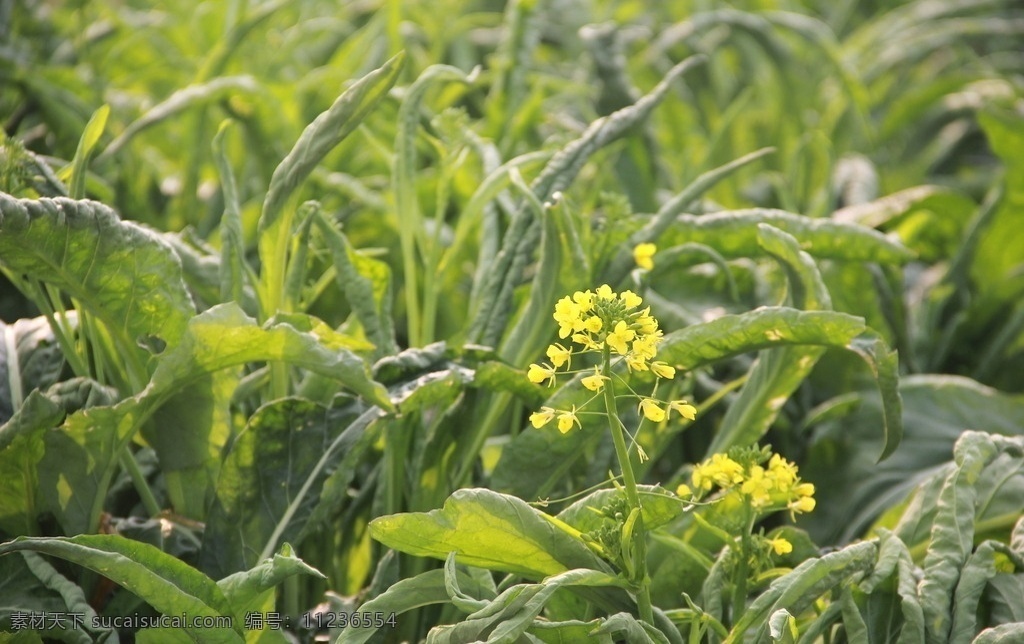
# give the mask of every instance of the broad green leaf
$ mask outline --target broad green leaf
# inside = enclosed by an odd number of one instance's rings
[[[1012,450],[1018,462],[1024,455],[1024,438],[999,437],[972,430],[963,433],[954,447],[954,460],[957,468],[947,476],[939,496],[938,509],[931,533],[931,541],[923,564],[924,576],[919,586],[919,593],[925,616],[926,633],[930,641],[948,641],[953,616],[950,601],[972,549],[975,532],[975,519],[978,494],[977,480],[983,471],[1001,451]]]
[[[261,277],[263,311],[265,316],[274,315],[281,303],[287,259],[292,233],[292,213],[284,207],[288,199],[328,153],[352,132],[386,94],[396,80],[404,59],[401,53],[386,62],[383,66],[360,79],[339,96],[331,106],[306,127],[288,154],[275,169],[264,201],[258,227],[259,233],[259,253],[263,273]]]
[[[448,603],[450,599],[445,580],[445,572],[439,569],[435,569],[398,581],[384,592],[360,606],[359,612],[372,614],[380,611],[385,615],[395,614],[399,615],[416,608],[433,604]],[[348,626],[338,638],[335,644],[361,644],[367,641],[379,630],[371,626],[363,627]],[[473,595],[484,594],[486,591],[475,584],[474,579],[459,570],[459,586],[463,591]]]
[[[264,604],[263,597],[266,593],[291,576],[302,574],[322,578],[326,578],[323,574],[311,567],[295,556],[293,549],[286,543],[272,558],[261,561],[252,568],[238,572],[221,579],[217,583],[231,607],[236,619],[243,619],[247,612],[256,610]]]
[[[102,321],[116,340],[118,349],[142,359],[137,343],[155,337],[171,347],[179,342],[189,319],[195,311],[182,279],[180,262],[171,248],[156,234],[131,222],[121,221],[113,210],[96,202],[61,199],[18,200],[0,193],[0,262],[6,269],[29,275],[61,289],[83,305],[91,315]]]
[[[313,324],[308,332],[300,331],[286,321],[270,321],[261,327],[242,313],[236,304],[230,303],[212,308],[193,318],[180,345],[159,355],[152,379],[144,391],[111,407],[95,408],[69,416],[62,434],[53,438],[65,447],[58,458],[72,459],[54,467],[51,498],[57,505],[65,529],[71,533],[88,531],[99,519],[97,501],[105,492],[116,464],[115,457],[156,410],[173,396],[218,371],[252,362],[280,360],[335,379],[383,407],[392,408],[384,387],[370,379],[367,365],[349,350],[337,346],[336,334]],[[158,417],[153,419],[155,432],[167,432],[156,445],[171,458],[200,454],[209,447],[205,444],[176,445],[170,438],[179,427],[163,427]],[[301,325],[310,321],[300,318]]]
[[[93,628],[92,620],[96,614],[88,602],[81,587],[64,577],[42,557],[32,551],[0,557],[0,633],[12,632],[11,615],[17,613],[56,616],[63,613],[65,618],[56,626],[47,625],[44,636],[65,642],[87,644],[110,634]],[[83,620],[77,629],[72,623],[70,613],[78,613]]]
[[[102,164],[113,158],[131,139],[146,129],[175,116],[187,109],[212,102],[234,93],[243,93],[252,94],[258,92],[259,86],[251,76],[224,76],[199,84],[189,86],[175,92],[165,100],[150,108],[147,112],[127,126],[99,155],[96,160],[97,164]]]
[[[0,545],[0,555],[21,551],[31,551],[58,557],[85,567],[108,578],[141,598],[162,614],[171,615],[186,614],[190,617],[212,617],[231,614],[227,600],[215,582],[187,564],[147,544],[132,541],[116,535],[84,535],[73,537],[34,538],[24,537]],[[186,629],[192,637],[205,642],[240,642],[244,640],[240,630],[190,627]],[[240,629],[241,625],[236,623],[235,628]]]
[[[294,398],[274,400],[256,411],[233,444],[221,470],[216,492],[216,500],[209,513],[200,562],[200,568],[216,577],[248,569],[277,549],[279,544],[294,540],[308,519],[332,464],[340,457],[338,428],[349,415],[344,409],[330,410],[310,401]]]
[[[1018,622],[1017,623],[1005,624],[985,629],[973,640],[972,644],[1014,644],[1024,638],[1024,623]]]
[[[859,392],[860,407],[846,418],[827,420],[819,425],[808,456],[801,467],[801,475],[816,485],[818,504],[815,512],[801,517],[800,522],[819,543],[845,542],[860,536],[879,515],[905,498],[921,483],[950,462],[954,443],[966,428],[972,427],[995,433],[1019,435],[1024,431],[1019,419],[1024,417],[1024,400],[995,391],[968,379],[954,376],[915,375],[902,378],[898,387],[902,399],[905,433],[900,446],[887,461],[876,463],[871,443],[877,439],[879,426],[883,421],[881,400],[876,392]],[[911,548],[927,540],[938,496],[919,508],[930,511],[930,517],[906,511],[903,526],[896,531]],[[985,511],[978,520],[990,520],[1013,510],[1012,491],[1005,498],[994,484],[986,495]]]
[[[813,219],[779,210],[755,209],[722,212],[699,216],[681,215],[676,218],[675,225],[661,239],[666,246],[692,242],[708,245],[727,257],[750,257],[762,254],[758,240],[758,224],[767,224],[784,231],[797,239],[801,248],[818,258],[840,259],[898,264],[904,264],[915,256],[901,244],[872,229],[825,219]]]
[[[395,354],[398,349],[394,334],[392,315],[392,285],[390,268],[383,262],[361,255],[354,250],[345,235],[336,229],[322,216],[316,216],[315,222],[326,240],[333,259],[338,283],[344,292],[349,305],[357,316],[368,338],[376,346],[375,357],[379,358]]]
[[[379,517],[370,523],[371,536],[389,547],[409,554],[445,559],[451,551],[456,551],[459,563],[538,578],[576,568],[607,569],[606,565],[587,548],[571,528],[534,509],[518,498],[483,489],[462,489],[452,494],[441,509],[425,513],[408,513]]]
[[[11,534],[29,535],[36,532],[36,516],[45,510],[56,511],[58,489],[54,480],[58,475],[66,475],[83,462],[88,462],[88,455],[80,452],[73,454],[75,464],[60,468],[60,458],[54,456],[62,451],[63,437],[61,433],[50,431],[62,423],[67,415],[83,408],[111,404],[116,398],[116,392],[90,380],[76,378],[55,384],[45,391],[34,390],[14,416],[0,428],[0,466],[8,475],[0,478],[0,528]],[[66,494],[71,492],[65,487],[61,487]]]
[[[807,377],[825,350],[819,347],[788,346],[763,350],[748,374],[748,379],[738,397],[733,401],[721,423],[722,430],[718,432],[705,453],[709,456],[715,453],[728,451],[731,447],[754,444],[765,434],[789,397]],[[812,258],[800,249],[797,240],[786,232],[765,224],[757,224],[758,242],[763,249],[777,260],[786,275],[791,305],[799,309],[826,310],[831,309],[831,297]]]
[[[993,541],[984,541],[969,557],[961,570],[954,597],[953,619],[948,640],[951,644],[968,644],[977,633],[979,624],[978,614],[982,603],[982,595],[989,581],[997,575],[997,571],[995,558],[997,553],[1009,557],[1016,570],[1024,569],[1022,558],[1005,544]]]
[[[748,628],[757,627],[757,638],[766,636],[769,616],[783,608],[794,614],[800,614],[822,595],[842,583],[872,569],[877,558],[878,544],[873,542],[861,542],[846,547],[838,551],[805,561],[792,571],[777,580],[750,605],[733,627],[725,644],[743,641]]]

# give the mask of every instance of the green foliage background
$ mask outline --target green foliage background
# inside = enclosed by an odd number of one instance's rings
[[[1024,352],[1024,10],[1010,0],[678,2],[547,0],[336,3],[316,0],[65,3],[0,0],[0,473],[0,630],[12,631],[15,613],[231,615],[234,629],[143,629],[150,641],[282,641],[283,631],[243,628],[245,613],[275,611],[293,618],[291,632],[313,637],[312,611],[400,613],[396,628],[335,628],[330,639],[464,641],[697,640],[838,641],[1012,641],[1023,634]],[[550,391],[528,383],[523,371],[556,336],[550,313],[558,297],[603,283],[640,292],[667,333],[659,357],[687,373],[661,394],[697,404],[698,420],[642,424],[628,403],[619,412],[650,457],[638,471],[659,520],[647,551],[658,624],[641,623],[618,570],[581,541],[615,462],[611,442],[593,416],[568,435],[530,428],[527,416],[543,404],[567,409],[590,396],[575,380]],[[663,499],[708,454],[770,442],[817,485],[817,510],[794,523],[783,517],[765,523],[797,546],[776,575],[753,588],[744,614],[722,608],[724,545],[715,508],[681,510]],[[64,642],[117,638],[109,629],[47,631]],[[630,251],[640,241],[658,244],[653,270],[637,269]]]

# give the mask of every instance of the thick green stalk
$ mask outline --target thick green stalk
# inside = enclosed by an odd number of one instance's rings
[[[640,618],[649,624],[654,624],[653,613],[650,595],[650,580],[647,572],[646,551],[646,532],[643,521],[642,510],[635,477],[624,435],[617,411],[613,381],[607,380],[603,389],[604,399],[613,441],[623,478],[623,483],[630,510],[639,509],[640,513],[635,525],[634,537],[637,549],[636,576],[639,581],[636,592]],[[610,347],[606,344],[603,351],[603,374],[611,374],[611,364]]]

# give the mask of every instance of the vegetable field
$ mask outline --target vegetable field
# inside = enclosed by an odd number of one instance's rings
[[[1012,0],[678,0],[544,0],[112,2],[0,0],[0,642],[656,642],[991,643],[1024,641],[1024,7]]]

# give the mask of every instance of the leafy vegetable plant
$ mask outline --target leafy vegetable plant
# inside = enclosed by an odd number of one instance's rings
[[[335,3],[319,0],[213,3],[0,3],[0,469],[0,632],[25,641],[316,641],[997,642],[1024,638],[1024,521],[1022,234],[1021,9],[1006,0],[879,2],[536,2]]]

